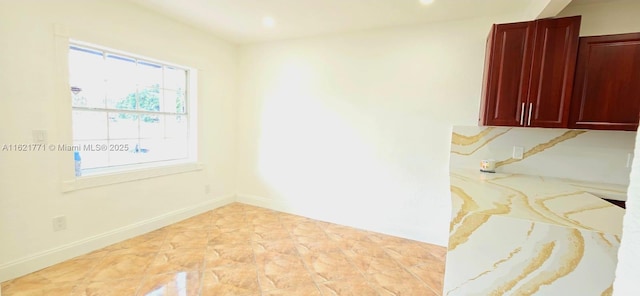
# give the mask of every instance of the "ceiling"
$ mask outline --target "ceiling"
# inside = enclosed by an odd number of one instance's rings
[[[181,21],[209,31],[226,40],[241,44],[361,30],[450,20],[522,12],[533,0],[434,0],[430,5],[421,5],[419,0],[181,0],[129,0],[142,6]],[[275,26],[268,28],[261,23],[266,15],[275,19]],[[586,2],[595,0],[581,0]]]

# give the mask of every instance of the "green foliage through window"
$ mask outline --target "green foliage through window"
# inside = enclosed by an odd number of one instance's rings
[[[136,93],[132,93],[127,96],[126,99],[121,101],[117,103],[116,107],[120,109],[126,109],[150,111],[160,111],[160,90],[159,85],[155,85],[150,88],[146,88],[141,90]],[[159,120],[157,116],[142,116],[142,120],[145,122],[156,122]],[[136,115],[124,113],[120,113],[119,117],[125,119],[132,119]]]

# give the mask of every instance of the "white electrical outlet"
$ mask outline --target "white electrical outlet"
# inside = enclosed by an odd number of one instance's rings
[[[517,159],[523,159],[524,153],[524,148],[520,146],[513,146],[513,149],[512,158]]]
[[[57,216],[52,219],[53,229],[54,231],[58,231],[65,230],[67,227],[66,216]]]
[[[36,143],[46,143],[47,141],[47,131],[45,130],[33,130],[32,132],[33,142]]]

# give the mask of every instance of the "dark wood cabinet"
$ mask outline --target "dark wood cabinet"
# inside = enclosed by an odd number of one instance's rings
[[[581,16],[565,18],[536,20],[537,21],[494,25],[487,40],[487,46],[480,118],[480,125],[504,126],[567,127],[569,120],[570,105],[577,52]]]
[[[523,118],[519,115],[524,114],[524,104],[527,100],[529,80],[535,34],[535,26],[533,22],[518,23],[493,25],[487,41],[485,56],[484,81],[483,86],[480,121],[481,125],[516,126],[521,125]]]
[[[598,129],[607,130],[626,130],[633,131],[637,130],[640,117],[640,33],[586,37],[580,39],[577,67],[575,75],[574,90],[571,109],[570,128]]]

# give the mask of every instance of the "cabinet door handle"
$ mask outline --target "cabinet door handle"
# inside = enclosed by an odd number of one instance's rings
[[[528,121],[527,125],[530,126],[531,126],[531,122],[532,112],[533,107],[532,103],[530,103],[528,113]]]
[[[524,119],[525,107],[525,103],[523,102],[521,106],[521,112],[520,121],[520,125],[524,126]]]

